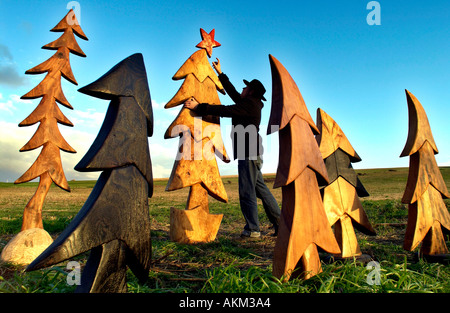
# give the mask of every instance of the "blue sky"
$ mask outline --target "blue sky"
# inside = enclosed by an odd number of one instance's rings
[[[176,155],[178,139],[164,140],[163,134],[181,108],[163,109],[165,105],[178,90],[182,82],[171,78],[191,54],[197,51],[196,45],[201,41],[200,27],[209,32],[214,28],[216,32],[215,38],[222,46],[214,49],[211,61],[220,58],[223,70],[239,90],[243,87],[242,79],[260,78],[267,90],[261,128],[264,135],[271,107],[271,75],[268,55],[272,54],[284,65],[298,85],[311,115],[315,121],[317,108],[323,109],[339,124],[363,161],[352,165],[361,168],[408,167],[409,158],[398,158],[407,140],[408,116],[405,89],[411,91],[424,106],[439,150],[436,160],[440,166],[450,166],[449,124],[450,66],[448,57],[450,53],[450,7],[447,1],[393,1],[379,0],[381,25],[368,25],[366,18],[371,11],[366,8],[368,1],[212,1],[80,1],[79,7],[81,27],[90,41],[76,38],[87,58],[71,55],[71,64],[78,86],[62,81],[63,91],[75,110],[60,108],[73,123],[75,127],[59,126],[63,136],[77,150],[76,154],[61,153],[67,179],[95,179],[99,173],[78,173],[72,169],[84,155],[98,133],[109,102],[81,94],[76,90],[97,79],[118,62],[137,51],[144,56],[154,109],[155,133],[149,140],[155,177],[168,177]],[[49,32],[66,14],[68,1],[0,1],[0,181],[14,181],[28,169],[39,154],[39,150],[20,153],[19,149],[32,137],[37,126],[18,128],[18,123],[25,119],[39,103],[39,99],[24,101],[19,98],[38,84],[45,75],[24,75],[25,71],[50,58],[54,52],[40,47],[58,38],[62,34]],[[278,134],[263,137],[265,148],[263,173],[275,173],[278,161]],[[222,132],[227,150],[232,152],[229,138],[230,120],[221,119]],[[221,175],[237,174],[237,162],[225,164],[218,161]],[[231,104],[229,97],[220,95],[223,104]]]

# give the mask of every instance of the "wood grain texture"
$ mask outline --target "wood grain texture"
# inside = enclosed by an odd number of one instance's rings
[[[174,75],[171,79],[176,80],[186,79],[187,76],[191,74],[195,76],[199,82],[203,83],[206,78],[210,78],[214,83],[218,91],[225,94],[224,89],[220,81],[209,63],[205,50],[202,49],[195,52],[191,55]],[[166,108],[177,105],[170,102],[166,103]]]
[[[70,56],[70,52],[67,47],[61,46],[63,47],[58,48],[57,52],[49,59],[38,65],[26,71],[26,74],[40,74],[53,72],[56,70],[60,71],[64,78],[65,78],[72,83],[76,85],[78,84],[72,71],[70,63],[68,61]]]
[[[61,20],[55,27],[50,30],[53,32],[64,32],[69,28],[79,37],[85,40],[89,40],[81,28],[74,12],[72,8],[67,14],[64,19]]]
[[[217,117],[198,117],[193,111],[183,107],[180,112],[166,131],[165,135],[165,139],[174,138],[183,138],[187,142],[180,142],[180,145],[185,147],[188,142],[190,135],[195,145],[187,149],[193,150],[193,151],[197,156],[204,155],[208,158],[213,158],[215,154],[222,161],[226,163],[230,163],[230,159],[223,143],[219,121]],[[200,144],[207,138],[205,149],[201,149]],[[211,155],[209,147],[213,149]],[[196,147],[200,147],[197,151]]]
[[[279,135],[279,146],[284,148],[279,148],[279,161],[273,188],[284,186],[294,181],[305,169],[310,168],[316,173],[319,185],[322,186],[327,184],[329,179],[326,168],[316,141],[309,124],[297,115],[296,115],[289,121],[296,126],[291,126],[291,131],[283,132],[283,136]]]
[[[227,194],[224,186],[222,180],[217,178],[221,175],[220,174],[215,156],[214,157],[212,146],[209,147],[210,151],[207,158],[203,154],[195,155],[195,151],[200,152],[205,151],[208,146],[208,139],[206,138],[196,146],[193,138],[188,133],[180,138],[181,144],[180,149],[183,150],[178,152],[168,183],[166,187],[166,191],[171,191],[200,184],[207,190],[210,196],[222,202],[227,202],[228,200]],[[187,140],[190,143],[183,143]]]
[[[46,61],[28,70],[26,74],[46,74],[44,78],[37,86],[21,97],[23,99],[31,99],[42,98],[38,105],[31,114],[20,123],[19,127],[31,126],[39,122],[39,126],[32,138],[19,150],[23,152],[32,150],[42,147],[40,154],[28,170],[14,182],[17,184],[27,182],[39,177],[40,182],[36,192],[25,208],[22,226],[22,230],[36,228],[43,228],[41,215],[44,201],[52,182],[66,191],[71,191],[64,173],[61,160],[60,150],[71,153],[77,152],[70,146],[59,131],[58,124],[62,124],[66,126],[73,126],[72,122],[62,113],[57,104],[57,102],[68,108],[73,109],[64,94],[61,85],[61,76],[73,84],[77,84],[70,65],[70,53],[85,57],[86,56],[78,45],[75,38],[74,33],[82,39],[87,40],[76,19],[75,13],[71,9],[52,31],[63,32],[62,37],[43,47],[45,49],[57,50],[55,54]],[[75,23],[70,25],[67,21],[69,17]]]
[[[75,167],[76,171],[84,172],[97,171],[115,168],[132,164],[138,169],[147,180],[150,187],[153,184],[152,167],[146,135],[147,129],[147,121],[142,110],[136,102],[134,98],[128,97],[118,97],[118,100],[111,101],[106,114],[104,122],[96,139],[86,154]],[[145,134],[141,136],[137,133]]]
[[[209,214],[208,195],[217,200],[224,202],[228,201],[227,195],[221,179],[215,155],[225,162],[231,161],[223,144],[220,127],[220,118],[209,116],[202,117],[196,116],[195,112],[183,107],[164,135],[165,139],[178,137],[180,141],[175,162],[165,190],[172,191],[190,186],[190,191],[185,210],[179,210],[171,207],[171,239],[176,242],[189,243],[204,242],[214,240],[222,219],[222,215],[215,215]],[[170,101],[166,104],[164,108],[172,108],[183,103],[188,99],[194,98],[200,103],[208,103],[214,105],[221,105],[217,91],[224,92],[223,87],[208,61],[205,46],[200,50],[192,54],[173,77],[173,80],[185,79],[178,91]]]
[[[57,100],[56,101],[69,109],[73,109],[73,108],[66,98],[62,90],[61,84],[57,82],[61,80],[61,73],[57,71],[49,72],[41,82],[34,88],[29,92],[22,96],[21,99],[35,99],[43,96],[49,94],[53,101]]]
[[[356,228],[364,233],[368,235],[375,235],[375,231],[372,226],[364,210],[361,202],[354,187],[348,181],[341,177],[338,177],[337,179],[323,189],[323,199],[324,205],[330,224],[333,225],[338,219],[344,215],[348,215],[354,222]]]
[[[287,280],[294,277],[299,277],[309,278],[321,271],[320,261],[317,249],[319,247],[330,253],[341,253],[327,218],[323,205],[319,187],[328,183],[328,177],[324,162],[314,135],[318,130],[311,118],[297,86],[285,68],[273,56],[269,55],[272,73],[272,106],[268,130],[269,134],[275,129],[279,129],[279,161],[274,186],[274,188],[282,186],[282,208],[278,235],[274,250],[273,263],[273,276]]]
[[[215,240],[224,214],[211,214],[201,206],[197,206],[196,208],[188,210],[182,210],[171,207],[170,210],[170,221],[171,225],[170,232],[170,239],[175,242],[189,244],[210,242]]]
[[[447,187],[440,172],[434,155],[434,151],[430,143],[427,140],[417,152],[410,156],[409,173],[405,191],[402,198],[402,202],[408,204],[415,202],[420,198],[427,189],[430,184],[439,191],[444,198],[449,198],[450,196],[448,192]]]
[[[190,186],[190,189],[186,205],[185,210],[177,209],[173,207],[170,208],[170,225],[171,225],[169,234],[172,241],[187,244],[191,244],[214,241],[220,226],[224,214],[209,214],[208,191],[202,183],[198,183]]]
[[[84,40],[89,40],[81,28],[74,12],[71,8],[67,14],[51,31],[54,32],[63,32],[62,36],[61,36],[56,40],[42,47],[44,49],[57,50],[61,47],[66,47],[74,54],[82,57],[86,57],[86,56],[80,47],[75,39],[75,35]]]
[[[339,257],[344,258],[349,258],[358,256],[362,255],[354,229],[352,222],[352,220],[349,216],[344,214],[340,217],[338,222],[334,224],[334,232],[341,251]]]
[[[87,264],[82,273],[81,286],[77,287],[77,292],[126,292],[126,273],[128,267],[142,283],[148,278],[151,256],[150,220],[148,203],[153,191],[152,171],[148,143],[148,134],[154,132],[150,124],[154,119],[146,103],[151,103],[149,90],[135,97],[128,95],[142,90],[142,83],[147,78],[142,76],[145,71],[142,55],[135,54],[116,65],[110,73],[113,77],[104,76],[79,91],[104,99],[110,98],[111,102],[101,129],[91,148],[75,168],[84,171],[103,171],[87,200],[76,216],[51,246],[27,267],[28,271],[50,266],[91,250]],[[133,90],[132,81],[137,84]],[[149,98],[144,100],[143,95]]]
[[[46,172],[39,176],[40,178],[37,190],[27,204],[24,210],[21,231],[28,229],[38,228],[43,229],[42,212],[44,201],[49,191],[51,185],[53,181],[49,174]]]
[[[408,138],[401,156],[410,156],[410,161],[408,178],[402,202],[408,204],[408,219],[407,228],[404,241],[404,249],[412,251],[422,242],[421,251],[422,255],[440,255],[448,253],[448,249],[444,237],[443,232],[450,232],[450,214],[447,209],[443,199],[450,196],[434,156],[438,151],[432,135],[430,126],[425,111],[420,103],[414,95],[406,90],[409,118],[409,125]]]
[[[220,104],[220,101],[217,92],[217,86],[215,81],[208,76],[201,82],[198,77],[192,73],[186,76],[179,90],[174,96],[165,106],[165,108],[171,108],[183,104],[187,100],[191,98],[195,98],[199,103]]]
[[[339,148],[334,153],[329,156],[324,160],[330,182],[335,181],[338,177],[342,177],[356,189],[358,196],[363,197],[369,196],[369,194],[360,180],[357,174],[353,168],[351,162],[349,155]]]

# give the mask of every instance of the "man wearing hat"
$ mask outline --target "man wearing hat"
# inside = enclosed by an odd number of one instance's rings
[[[264,182],[261,171],[263,150],[262,143],[262,139],[259,133],[259,128],[261,120],[261,111],[263,107],[262,99],[265,102],[264,94],[266,90],[260,81],[255,79],[251,81],[243,80],[246,86],[240,94],[231,83],[226,75],[222,72],[219,59],[212,63],[225,90],[235,104],[231,105],[210,105],[206,103],[199,103],[193,98],[186,101],[184,105],[188,108],[195,111],[195,113],[201,116],[211,115],[223,117],[232,117],[232,128],[231,136],[233,143],[233,153],[234,159],[238,159],[239,192],[240,206],[246,222],[244,229],[241,236],[256,238],[260,237],[260,230],[257,205],[257,198],[261,199],[266,213],[270,222],[272,223],[275,231],[274,235],[277,236],[280,213],[280,209],[276,200]]]

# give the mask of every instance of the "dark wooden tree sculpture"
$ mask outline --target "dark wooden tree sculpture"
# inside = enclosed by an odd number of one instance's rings
[[[292,277],[302,276],[307,279],[321,271],[321,263],[318,253],[317,246],[328,252],[338,254],[340,250],[328,221],[323,205],[319,186],[328,184],[328,177],[324,162],[314,135],[319,132],[308,111],[299,89],[288,72],[280,62],[269,54],[272,76],[272,105],[268,128],[268,134],[279,129],[279,162],[273,188],[282,187],[282,206],[279,231],[274,251],[273,262],[273,276],[287,280]]]
[[[402,200],[403,203],[408,204],[409,208],[407,228],[404,243],[404,249],[411,251],[415,249],[421,242],[422,244],[420,251],[423,255],[443,255],[448,253],[448,249],[443,235],[443,231],[450,232],[450,214],[442,198],[449,198],[450,196],[434,156],[438,151],[436,144],[433,138],[428,119],[424,109],[416,97],[406,89],[409,118],[409,129],[407,141],[400,157],[410,156],[409,174],[405,191]]]
[[[50,266],[90,250],[91,252],[81,278],[81,285],[76,291],[83,292],[126,292],[126,271],[128,266],[141,281],[147,280],[151,258],[150,221],[148,203],[148,198],[152,196],[153,188],[152,170],[147,137],[152,135],[153,127],[153,118],[151,102],[144,62],[141,54],[134,54],[121,62],[99,79],[78,91],[91,96],[111,101],[104,122],[94,143],[75,169],[79,171],[103,171],[100,176],[91,194],[78,214],[53,244],[28,266],[28,271]]]
[[[38,74],[47,73],[42,82],[29,92],[20,98],[25,99],[43,98],[34,111],[24,120],[19,125],[20,127],[33,125],[39,122],[39,126],[36,132],[27,144],[20,149],[21,152],[32,150],[42,147],[40,154],[30,168],[19,178],[14,182],[17,184],[27,182],[39,177],[39,184],[35,193],[26,206],[23,216],[22,230],[34,228],[43,228],[42,217],[43,204],[52,182],[66,191],[70,191],[63,169],[61,161],[60,150],[72,153],[76,152],[66,141],[62,136],[58,127],[58,123],[68,126],[74,126],[58,107],[57,102],[72,110],[73,108],[65,97],[61,87],[61,76],[77,86],[70,64],[69,55],[71,53],[82,57],[86,56],[77,43],[74,34],[83,39],[88,40],[78,23],[72,9],[51,31],[56,32],[63,32],[63,36],[41,48],[58,51],[51,58],[27,71],[26,74]]]
[[[190,190],[185,210],[180,210],[172,207],[170,213],[171,217],[170,236],[173,241],[185,243],[206,242],[214,240],[220,225],[223,214],[209,214],[208,194],[219,201],[227,202],[228,198],[220,176],[215,155],[225,162],[230,162],[223,144],[220,128],[220,121],[218,117],[197,117],[193,111],[183,107],[178,115],[166,131],[165,139],[180,137],[179,149],[173,169],[165,191],[172,191],[190,186]],[[214,30],[209,34],[201,29],[203,41],[196,46],[202,48],[190,56],[173,77],[173,80],[185,79],[183,84],[173,98],[164,107],[171,108],[184,103],[187,99],[194,98],[200,103],[205,103],[221,105],[217,91],[224,93],[223,87],[208,60],[207,55],[211,56],[212,48],[221,45],[214,40]]]
[[[359,197],[364,197],[369,195],[358,177],[351,164],[357,162],[362,161],[350,143],[342,130],[336,122],[325,112],[319,108],[317,111],[317,126],[320,132],[316,137],[323,158],[325,162],[330,183],[322,189],[324,206],[330,225],[334,227],[334,232],[340,247],[341,251],[340,257],[345,258],[358,256],[362,255],[354,230],[354,227],[366,234],[371,235],[376,234],[363,208]]]

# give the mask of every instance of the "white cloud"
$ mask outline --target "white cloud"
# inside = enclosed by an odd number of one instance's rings
[[[152,99],[152,108],[153,110],[158,109],[164,108],[165,103],[164,105],[164,103],[160,103],[158,100],[158,102]]]
[[[3,121],[0,121],[0,157],[0,181],[14,181],[22,175],[31,166],[38,156],[41,150],[40,148],[31,151],[19,152],[20,148],[26,144],[36,131],[38,124],[26,127],[18,127],[17,124]],[[76,179],[77,180],[89,180],[98,178],[99,173],[81,173],[74,170],[75,165],[77,164],[87,151],[95,138],[95,134],[92,134],[69,127],[62,126],[59,128],[66,141],[78,152],[74,154],[61,151],[61,158],[64,171],[68,180]]]
[[[152,164],[153,177],[156,178],[160,178],[169,177],[171,172],[171,168],[167,168],[159,164]]]
[[[37,157],[38,153],[37,151],[30,151],[30,153],[22,153],[18,151],[30,138],[36,128],[32,126],[27,130],[24,128],[19,128],[16,124],[0,121],[0,181],[13,181],[20,177],[31,165]]]
[[[104,113],[89,111],[87,112],[79,111],[73,113],[78,118],[72,118],[75,126],[69,127],[63,125],[59,125],[59,129],[62,135],[66,140],[78,153],[67,153],[61,150],[61,158],[65,175],[68,180],[96,180],[101,172],[79,172],[74,170],[75,166],[87,152],[94,141],[97,135],[104,118]],[[26,127],[20,127],[15,123],[0,121],[0,164],[0,181],[13,181],[20,177],[33,163],[41,151],[40,147],[34,151],[19,152],[19,149],[26,144],[36,131],[39,124]],[[178,144],[178,140],[174,139],[168,140],[163,139],[163,133],[166,129],[161,127],[156,129],[154,136],[149,138],[149,146],[153,170],[153,176],[156,178],[169,177],[176,154]]]
[[[15,103],[19,103],[28,104],[32,103],[32,100],[22,99],[21,98],[19,95],[12,94],[8,97]]]
[[[102,124],[105,117],[106,113],[102,112],[98,112],[94,109],[88,109],[87,111],[75,110],[73,112],[71,118],[70,118],[75,126],[79,126],[84,128],[88,127],[99,130]]]
[[[20,99],[20,96],[12,94],[13,95],[10,95],[6,101],[0,102],[0,111],[4,111],[8,113],[10,114],[8,115],[13,115],[17,108],[15,104],[22,103],[31,103],[31,101],[29,100],[24,100]],[[2,94],[0,94],[0,95],[0,100],[4,99]]]
[[[173,119],[178,115],[182,108],[182,105],[179,105],[179,106],[168,108],[167,109],[163,106],[156,108],[155,112],[157,113],[159,118]]]
[[[0,102],[0,111],[4,111],[10,114],[11,115],[15,114],[14,113],[13,111],[17,110],[16,109],[11,100],[7,100],[6,102]]]

